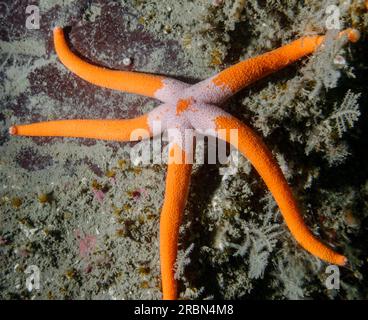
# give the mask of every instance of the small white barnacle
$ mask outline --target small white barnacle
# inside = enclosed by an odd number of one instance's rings
[[[212,2],[213,6],[217,7],[222,5],[223,4],[223,0],[213,0]]]
[[[123,65],[126,66],[130,66],[132,63],[132,59],[128,57],[127,57],[123,59]]]
[[[334,64],[339,67],[342,67],[346,65],[346,60],[343,56],[339,55],[336,55],[333,61]]]

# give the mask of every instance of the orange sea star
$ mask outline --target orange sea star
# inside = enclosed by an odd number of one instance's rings
[[[269,150],[257,135],[246,125],[216,106],[237,92],[253,82],[294,62],[302,57],[315,51],[324,40],[324,36],[313,36],[303,37],[277,49],[239,63],[226,69],[218,74],[195,85],[190,85],[183,82],[165,77],[141,73],[111,70],[89,64],[78,57],[70,50],[65,40],[63,30],[58,27],[54,29],[54,42],[56,51],[62,63],[70,70],[83,79],[98,86],[144,95],[161,100],[162,104],[147,114],[133,119],[123,120],[60,120],[13,126],[8,130],[12,135],[35,136],[55,136],[89,138],[123,141],[140,140],[143,134],[136,134],[136,130],[141,129],[146,131],[150,137],[161,132],[153,131],[154,121],[160,121],[163,130],[175,129],[174,134],[169,135],[170,145],[165,197],[160,220],[160,252],[163,299],[177,299],[177,285],[174,275],[174,266],[177,256],[179,228],[189,188],[194,146],[193,137],[187,137],[187,129],[202,131],[212,130],[213,135],[230,143],[239,149],[242,154],[248,158],[262,178],[275,199],[290,231],[301,246],[314,255],[332,264],[343,265],[347,262],[346,258],[332,250],[315,238],[304,223],[297,204],[280,169]],[[355,29],[349,29],[339,33],[354,43],[360,36]],[[231,129],[238,129],[238,139],[234,142],[231,138]]]

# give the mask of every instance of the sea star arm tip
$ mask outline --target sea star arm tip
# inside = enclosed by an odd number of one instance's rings
[[[360,34],[359,30],[353,28],[349,28],[345,30],[341,32],[340,31],[340,36],[347,35],[348,42],[349,41],[353,43],[357,43],[355,42],[359,41],[361,35]]]
[[[59,26],[55,26],[53,29],[53,31],[54,35],[58,33],[62,34],[63,32],[63,28]]]
[[[336,264],[340,266],[347,266],[348,264],[348,260],[345,256],[341,255],[336,259]]]
[[[9,134],[12,135],[17,135],[17,127],[15,126],[11,126],[9,129]]]

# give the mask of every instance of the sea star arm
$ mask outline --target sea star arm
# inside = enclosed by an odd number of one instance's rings
[[[178,154],[183,161],[169,161],[166,182],[165,196],[160,219],[160,251],[161,269],[162,281],[163,299],[168,300],[173,300],[177,298],[177,284],[175,278],[175,264],[177,256],[178,247],[179,229],[189,189],[192,166],[191,162],[187,158],[187,154],[175,143],[170,149],[170,156],[174,159],[174,153]]]
[[[324,40],[326,36],[307,36],[296,40],[277,49],[271,51],[238,63],[224,70],[210,79],[205,80],[197,85],[201,93],[207,103],[220,103],[254,82],[264,77],[281,69],[307,55],[315,51],[321,44]],[[356,42],[359,38],[359,32],[354,29],[348,29],[339,33],[339,37],[345,36],[350,42]]]
[[[81,78],[95,85],[102,87],[146,96],[156,98],[162,101],[167,101],[174,92],[178,90],[182,90],[188,87],[189,85],[178,80],[171,79],[166,77],[153,75],[145,73],[134,72],[113,70],[93,65],[83,60],[73,53],[68,46],[62,28],[56,27],[54,30],[54,44],[56,52],[61,62],[72,72]]]
[[[18,125],[10,127],[9,132],[12,135],[27,136],[50,136],[101,139],[105,140],[126,141],[132,141],[150,137],[152,134],[147,114],[133,119],[119,120],[91,120],[85,119],[48,121],[22,125]]]
[[[274,159],[271,153],[262,141],[249,127],[230,115],[226,116],[221,115],[215,118],[216,130],[220,138],[231,143],[240,150],[243,155],[248,158],[257,171],[263,179],[268,189],[269,189],[278,205],[287,225],[297,242],[308,251],[315,256],[332,264],[341,265],[345,265],[347,260],[344,256],[337,253],[332,250],[315,238],[304,222],[296,201],[281,170]],[[238,129],[238,138],[237,145],[231,142],[230,129]]]

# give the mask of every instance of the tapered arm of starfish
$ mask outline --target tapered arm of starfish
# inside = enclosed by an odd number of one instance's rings
[[[208,103],[221,103],[233,95],[254,82],[276,71],[281,69],[305,56],[310,54],[316,50],[325,40],[325,36],[306,36],[296,40],[279,48],[252,58],[240,62],[224,70],[213,77],[197,85],[202,88],[204,86],[208,88],[203,94],[209,97]],[[350,28],[339,33],[336,37],[344,38],[351,42],[357,42],[360,36],[358,31]],[[218,88],[222,89],[219,92]]]
[[[305,224],[295,199],[276,161],[261,139],[247,126],[215,105],[222,102],[246,86],[263,77],[284,67],[317,49],[324,40],[324,36],[303,37],[277,49],[237,64],[204,81],[192,86],[173,79],[141,73],[111,70],[89,64],[78,57],[70,50],[66,42],[61,28],[55,28],[54,33],[54,41],[57,54],[66,67],[80,77],[96,85],[108,88],[144,95],[162,100],[164,103],[147,114],[134,119],[122,120],[64,120],[43,122],[25,125],[13,126],[8,131],[13,135],[36,136],[56,136],[90,138],[121,141],[137,140],[149,137],[164,130],[177,129],[177,133],[170,136],[169,156],[177,160],[169,161],[166,182],[165,196],[160,221],[160,249],[163,299],[177,299],[177,285],[174,275],[174,267],[177,256],[178,235],[189,187],[192,166],[190,160],[194,150],[193,140],[183,146],[185,138],[185,130],[210,131],[213,135],[234,145],[253,165],[274,197],[290,231],[301,246],[314,255],[330,263],[341,265],[346,264],[346,258],[330,249],[314,237]],[[358,41],[359,34],[356,30],[348,29],[338,35],[352,42]],[[160,121],[162,128],[157,133],[154,129],[154,121]],[[237,130],[237,138],[235,142],[231,138],[231,130]],[[137,134],[137,129],[148,133]],[[181,160],[177,161],[178,154]]]
[[[113,70],[91,64],[84,61],[71,51],[66,41],[62,27],[56,27],[54,30],[54,42],[55,50],[61,62],[71,71],[83,79],[95,85],[106,88],[113,89],[146,96],[159,99],[165,101],[166,99],[160,93],[163,88],[170,94],[171,87],[185,89],[188,85],[178,80],[170,79],[166,77],[153,75],[145,73],[124,71]]]
[[[192,164],[186,159],[187,155],[177,144],[173,144],[169,151],[169,157],[173,158],[177,156],[181,157],[181,163],[169,162],[167,171],[165,195],[160,218],[160,244],[164,244],[160,248],[160,252],[163,298],[166,299],[176,299],[177,293],[177,283],[174,276],[175,272],[174,267],[177,256],[179,234],[179,230],[185,206],[190,184],[190,179],[192,168]]]
[[[151,137],[152,133],[148,125],[148,119],[147,114],[133,119],[119,120],[92,120],[84,119],[47,121],[19,126],[11,126],[10,131],[11,135],[32,136],[44,136],[65,137],[86,138],[121,141],[129,141],[140,140],[143,138]],[[140,130],[145,135],[138,135]],[[137,138],[133,139],[135,131]]]
[[[279,207],[281,212],[290,231],[298,243],[305,249],[319,258],[332,264],[341,265],[345,265],[347,260],[344,256],[335,252],[323,244],[313,236],[304,222],[296,201],[286,181],[280,168],[274,160],[272,155],[260,138],[247,126],[232,116],[219,116],[215,120],[219,137],[230,143],[231,143],[230,134],[230,130],[238,128],[238,141],[236,141],[236,145],[241,153],[250,161],[262,178],[270,191]]]

